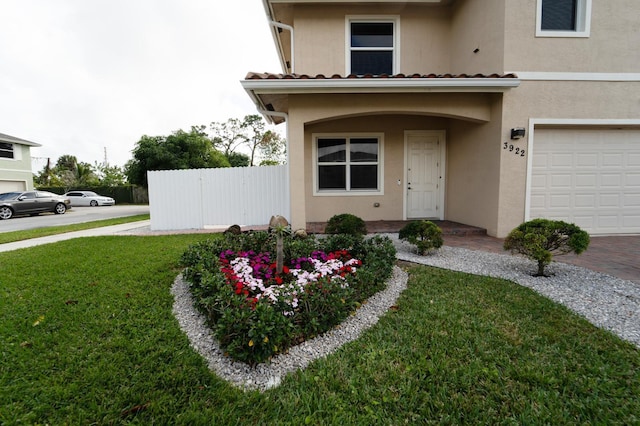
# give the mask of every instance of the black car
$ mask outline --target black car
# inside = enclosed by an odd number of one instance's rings
[[[45,191],[26,191],[24,192],[10,192],[0,194],[0,219],[5,220],[10,218],[15,215],[26,214],[36,215],[43,212],[52,212],[56,214],[63,214],[71,207],[69,199],[60,195]]]

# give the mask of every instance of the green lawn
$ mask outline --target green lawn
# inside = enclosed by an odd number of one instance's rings
[[[45,227],[22,231],[16,231],[0,233],[0,244],[53,235],[89,229],[133,222],[147,220],[151,217],[149,214],[138,215],[116,218],[75,224],[50,227]]]
[[[635,347],[597,328],[562,307],[510,282],[425,267],[411,267],[409,286],[393,309],[360,339],[343,347],[340,351],[285,379],[281,386],[264,393],[239,391],[209,372],[204,361],[190,347],[172,315],[171,285],[179,270],[177,261],[188,244],[210,237],[206,235],[175,235],[167,236],[115,236],[78,239],[0,254],[0,424],[181,424],[188,425],[265,424],[390,425],[413,424],[640,424],[640,353]]]

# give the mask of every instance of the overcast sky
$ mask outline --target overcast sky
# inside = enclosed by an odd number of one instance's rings
[[[240,82],[248,72],[281,72],[280,66],[261,0],[0,0],[0,132],[42,144],[42,148],[31,148],[31,156],[46,159],[33,162],[35,172],[39,171],[49,156],[54,163],[60,155],[75,155],[80,161],[92,164],[103,161],[105,147],[109,164],[123,166],[131,157],[131,150],[142,135],[167,135],[176,130],[257,113]]]

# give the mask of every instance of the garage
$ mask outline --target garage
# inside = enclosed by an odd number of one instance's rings
[[[10,192],[17,191],[25,191],[26,189],[26,185],[24,181],[18,181],[0,180],[0,193]]]
[[[640,233],[640,130],[628,128],[618,129],[584,128],[536,128],[533,141],[530,196],[530,217],[560,220],[574,223],[592,234],[619,234]]]

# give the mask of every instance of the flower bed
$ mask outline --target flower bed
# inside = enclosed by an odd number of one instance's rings
[[[205,315],[216,337],[227,354],[233,358],[253,365],[262,362],[296,344],[329,330],[347,318],[364,300],[382,289],[391,272],[395,259],[395,250],[389,239],[378,237],[367,239],[344,235],[335,235],[320,239],[311,237],[303,240],[287,236],[284,241],[285,262],[282,271],[278,274],[275,261],[275,237],[265,232],[254,232],[249,234],[229,235],[190,247],[183,255],[184,275],[189,284],[197,306]]]

